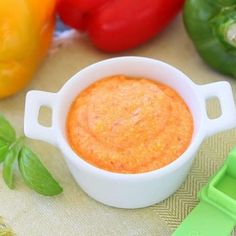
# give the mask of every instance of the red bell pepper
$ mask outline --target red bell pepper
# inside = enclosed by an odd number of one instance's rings
[[[184,0],[59,0],[58,8],[59,14],[64,23],[81,31],[87,31],[94,45],[100,49],[109,52],[117,52],[133,48],[143,43],[152,38],[162,30],[169,23],[182,7]]]

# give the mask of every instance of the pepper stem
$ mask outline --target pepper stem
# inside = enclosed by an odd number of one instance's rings
[[[224,7],[223,7],[215,17],[211,19],[212,26],[215,34],[223,44],[236,48],[236,4],[233,4],[235,5]]]
[[[226,29],[225,39],[229,44],[235,47],[236,47],[236,22],[228,26],[227,31]]]

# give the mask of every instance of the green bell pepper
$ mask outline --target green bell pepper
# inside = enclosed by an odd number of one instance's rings
[[[236,0],[187,0],[184,7],[184,21],[187,31],[200,55],[206,63],[215,69],[224,74],[229,75],[236,77]]]

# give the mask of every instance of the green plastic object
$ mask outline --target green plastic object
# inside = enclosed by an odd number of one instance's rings
[[[236,146],[229,154],[224,164],[220,169],[214,176],[210,178],[209,183],[200,191],[198,195],[200,202],[180,225],[177,229],[171,236],[229,236],[234,228],[236,224]]]

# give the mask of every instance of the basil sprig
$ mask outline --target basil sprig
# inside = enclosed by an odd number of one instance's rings
[[[3,178],[8,187],[12,189],[14,188],[13,169],[15,162],[18,162],[19,169],[22,176],[26,185],[35,191],[43,195],[48,196],[52,196],[62,193],[63,189],[44,166],[35,153],[30,150],[31,149],[24,145],[24,137],[16,138],[16,134],[14,129],[11,125],[5,118],[3,115],[0,115],[0,163],[3,162],[3,171],[2,169]]]

